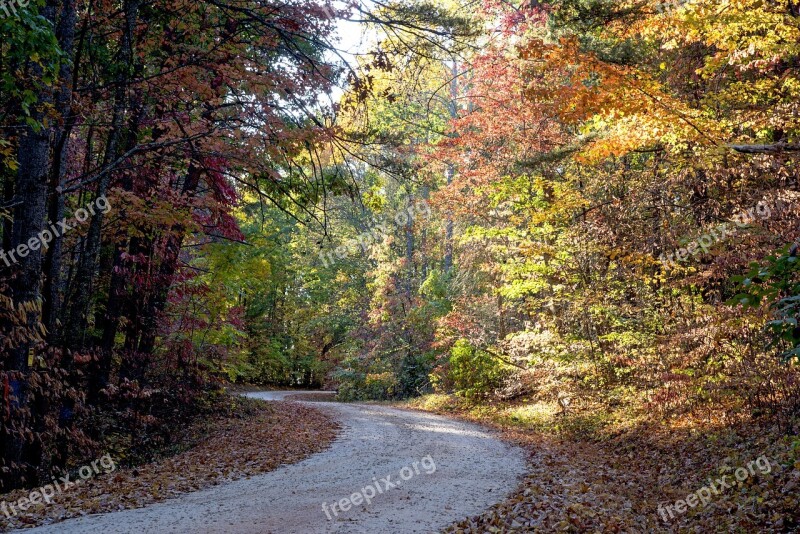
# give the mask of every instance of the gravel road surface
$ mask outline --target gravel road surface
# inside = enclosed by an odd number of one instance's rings
[[[266,474],[213,487],[140,509],[88,516],[34,529],[19,531],[60,534],[239,533],[266,534],[363,533],[380,534],[437,532],[456,521],[479,513],[502,500],[515,489],[527,466],[523,451],[505,444],[480,427],[438,416],[374,405],[314,403],[317,408],[331,412],[343,425],[342,433],[329,449],[296,464],[285,466]],[[247,396],[266,400],[284,400],[299,392],[257,392]]]

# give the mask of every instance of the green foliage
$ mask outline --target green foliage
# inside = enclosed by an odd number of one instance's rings
[[[488,353],[474,347],[466,340],[460,339],[452,347],[449,362],[449,375],[457,394],[471,399],[485,397],[498,387],[508,372],[508,367]]]
[[[368,362],[352,357],[342,362],[339,369],[335,373],[335,378],[339,384],[338,398],[343,401],[386,400],[397,398],[398,388],[398,382],[395,373],[379,362]]]
[[[13,110],[18,106],[22,113],[20,120],[35,129],[41,127],[31,115],[31,109],[38,101],[37,91],[54,85],[63,56],[54,33],[52,24],[44,17],[38,14],[36,6],[32,1],[27,8],[16,6],[17,13],[7,16],[0,10],[0,33],[3,37],[0,46],[3,67],[0,73],[0,105],[5,110]],[[30,65],[41,70],[41,76],[27,76]]]
[[[398,390],[399,396],[403,398],[408,398],[422,395],[431,391],[430,373],[432,372],[436,360],[435,353],[430,352],[425,354],[408,353],[402,361],[400,369],[397,376]]]
[[[439,316],[444,316],[452,310],[452,302],[450,296],[452,292],[451,282],[452,284],[451,276],[438,269],[434,269],[430,273],[427,278],[421,285],[419,291],[421,297],[423,297],[433,313]]]
[[[737,284],[738,293],[728,301],[729,305],[741,305],[745,308],[756,308],[768,302],[774,313],[774,319],[766,323],[772,338],[770,346],[782,349],[782,355],[785,360],[800,360],[800,327],[798,321],[800,313],[800,262],[796,254],[796,247],[786,247],[774,255],[769,256],[762,263],[752,262],[749,271],[744,275],[732,276],[731,281]]]
[[[232,381],[278,386],[313,387],[322,385],[329,370],[341,356],[348,342],[347,335],[354,326],[358,308],[357,284],[363,283],[359,277],[342,277],[339,270],[348,268],[347,261],[324,269],[316,263],[314,237],[298,230],[299,223],[278,208],[263,206],[247,198],[237,216],[247,244],[224,241],[207,245],[195,265],[207,272],[189,283],[209,287],[210,294],[204,294],[203,305],[196,308],[196,314],[204,319],[205,328],[195,331],[191,340],[201,353],[208,355],[207,345],[224,348],[224,354],[210,358],[212,365]]]

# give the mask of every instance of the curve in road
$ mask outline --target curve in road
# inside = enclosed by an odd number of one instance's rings
[[[426,533],[439,531],[456,521],[478,514],[503,499],[514,490],[526,470],[525,453],[520,449],[507,445],[480,427],[438,416],[374,405],[319,403],[315,407],[331,412],[343,425],[342,433],[329,449],[296,464],[285,466],[267,474],[227,483],[139,509],[83,517],[23,532],[77,534],[212,533],[261,534],[370,533]],[[264,400],[282,400],[299,392],[260,392],[247,395]]]

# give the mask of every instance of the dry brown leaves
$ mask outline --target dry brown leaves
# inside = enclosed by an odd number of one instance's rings
[[[39,505],[10,520],[0,514],[0,529],[29,527],[93,513],[107,512],[140,507],[172,497],[229,481],[253,476],[271,471],[282,465],[297,462],[328,447],[339,431],[339,425],[328,416],[317,410],[289,402],[271,403],[236,399],[241,406],[232,417],[220,417],[210,422],[209,428],[203,430],[204,439],[187,451],[154,463],[101,475],[67,491],[58,497],[49,505]],[[21,490],[0,496],[0,501],[13,502],[29,494]]]
[[[651,423],[599,441],[566,440],[493,423],[487,418],[478,418],[462,413],[455,415],[495,428],[506,439],[527,449],[530,454],[530,472],[513,496],[479,516],[466,519],[448,528],[446,533],[611,532],[695,532],[699,533],[732,532],[800,532],[800,437],[785,437],[786,429],[755,422],[741,422],[734,426],[699,425],[697,421],[679,424]],[[667,521],[658,514],[658,504],[672,504],[701,489],[711,477],[717,478],[749,463],[762,455],[768,456],[772,472],[755,474],[714,496],[706,507],[698,506]]]

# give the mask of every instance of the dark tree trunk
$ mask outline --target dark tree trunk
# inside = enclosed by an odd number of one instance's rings
[[[11,249],[11,238],[13,230],[13,221],[9,218],[4,217],[2,221],[2,231],[3,235],[2,242],[2,246],[3,250],[7,251]],[[14,194],[14,182],[11,176],[5,176],[6,179],[3,185],[3,205],[12,205]],[[4,263],[0,265],[0,272],[5,272],[6,266]]]
[[[2,433],[4,461],[9,469],[2,474],[3,487],[7,489],[23,482],[33,482],[36,476],[35,469],[36,459],[31,457],[35,450],[28,436],[39,416],[36,402],[31,402],[29,356],[37,342],[42,341],[41,286],[43,252],[38,237],[45,227],[50,161],[52,129],[43,127],[35,128],[28,126],[19,142],[17,162],[19,166],[14,197],[13,222],[9,251],[13,253],[16,260],[10,285],[14,307],[24,310],[24,325],[27,331],[25,337],[9,351],[5,364],[8,382],[14,400],[9,407],[9,424],[4,424]],[[37,102],[30,115],[39,124],[43,124],[47,108],[53,104],[53,91],[42,80],[44,72],[38,63],[32,62],[28,65],[31,78],[38,81]],[[55,25],[58,6],[56,1],[49,1],[39,14]]]
[[[99,392],[109,384],[113,363],[113,354],[120,321],[126,307],[130,302],[132,297],[126,293],[126,282],[130,275],[126,268],[124,257],[126,251],[133,256],[140,253],[140,239],[135,237],[128,241],[121,243],[115,247],[112,263],[109,291],[104,313],[99,313],[96,322],[101,328],[100,350],[96,368],[90,378],[90,385],[89,392],[90,402],[97,402],[99,398]],[[135,97],[133,107],[136,111],[132,117],[128,130],[128,139],[125,146],[126,151],[134,148],[138,140],[139,128],[144,111],[139,98]],[[134,191],[134,181],[132,175],[126,174],[122,180],[122,188],[129,193]],[[123,205],[120,209],[120,218],[125,220],[128,214]],[[135,322],[135,316],[129,313],[130,320]]]
[[[76,273],[76,281],[66,334],[67,346],[75,350],[87,347],[87,327],[93,293],[101,242],[102,227],[105,215],[102,210],[97,210],[91,220],[88,232],[84,242]],[[119,149],[124,139],[124,127],[128,104],[128,92],[134,66],[134,31],[138,18],[139,0],[126,0],[124,4],[125,22],[120,41],[120,53],[119,62],[122,67],[117,79],[110,133],[107,141],[103,164],[104,169],[119,157]],[[98,181],[96,192],[96,198],[106,197],[113,173],[106,171]]]
[[[53,195],[49,209],[49,221],[54,222],[63,220],[65,212],[65,202],[61,190],[63,186],[68,164],[67,158],[70,135],[76,120],[72,112],[73,69],[74,46],[77,15],[75,0],[64,0],[64,5],[57,29],[57,37],[62,51],[67,59],[61,66],[59,75],[60,87],[55,100],[56,111],[63,120],[63,126],[57,129],[54,136],[55,147],[50,189]],[[60,339],[59,319],[61,315],[61,306],[64,287],[62,272],[63,235],[54,236],[45,258],[45,277],[43,312],[43,322],[47,330],[49,343],[55,345]]]
[[[178,269],[179,257],[185,236],[185,230],[181,227],[176,227],[170,233],[159,269],[159,282],[156,293],[149,301],[144,313],[144,321],[140,343],[138,348],[140,352],[147,354],[151,353],[155,347],[158,330],[158,322],[161,315],[165,310],[173,280]],[[202,169],[193,162],[189,168],[182,192],[184,196],[194,196],[200,183]]]

